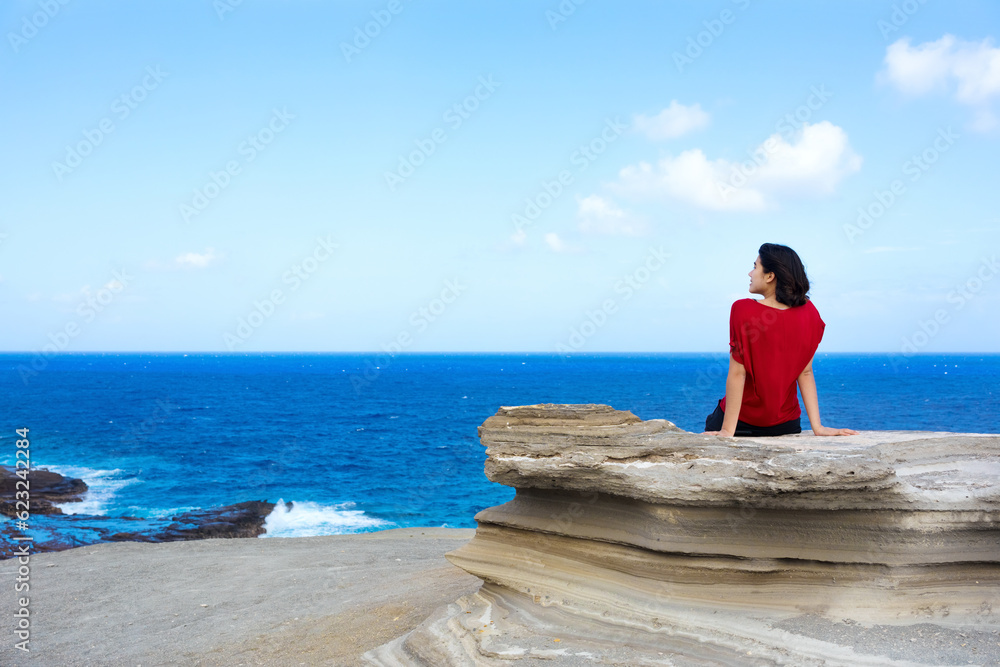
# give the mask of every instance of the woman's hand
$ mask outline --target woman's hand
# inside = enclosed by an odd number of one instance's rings
[[[722,437],[734,437],[734,434],[727,432],[723,430],[717,431],[705,431],[701,433],[704,435],[716,435]]]
[[[836,428],[820,426],[813,429],[813,434],[817,436],[832,436],[853,435],[857,435],[860,431],[844,428]]]

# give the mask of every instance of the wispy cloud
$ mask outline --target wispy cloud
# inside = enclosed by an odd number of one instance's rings
[[[206,268],[216,261],[218,258],[213,248],[209,248],[203,253],[188,252],[177,256],[174,261],[178,267],[192,269],[199,269]]]
[[[630,213],[618,207],[611,201],[598,195],[592,195],[578,200],[577,216],[579,221],[579,231],[584,234],[596,234],[634,236],[643,236],[649,233],[648,225],[642,220]]]
[[[643,114],[634,115],[633,128],[646,135],[649,139],[657,141],[675,138],[696,130],[706,127],[709,123],[709,114],[701,109],[700,104],[686,106],[672,99],[670,106],[654,116],[647,116]]]
[[[559,253],[564,252],[569,248],[561,238],[554,232],[545,233],[544,239],[546,243],[552,251]]]
[[[971,129],[983,131],[991,129],[998,124],[992,108],[993,101],[1000,96],[1000,48],[992,47],[992,40],[988,38],[980,42],[967,42],[947,33],[938,40],[911,46],[909,38],[902,38],[887,47],[884,69],[878,77],[907,95],[920,96],[935,93],[953,94],[956,101],[974,109],[975,115]]]

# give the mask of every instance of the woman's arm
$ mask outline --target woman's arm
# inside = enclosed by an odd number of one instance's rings
[[[726,385],[726,408],[722,427],[720,431],[720,435],[732,437],[736,429],[742,402],[746,376],[746,371],[744,365],[738,362],[730,355],[730,362]]]
[[[814,435],[853,435],[859,432],[851,429],[840,429],[822,426],[819,412],[817,391],[812,369],[812,358],[797,379],[798,385]]]
[[[742,403],[743,392],[745,384],[746,373],[744,365],[736,362],[730,354],[730,362],[726,385],[726,408],[722,426],[720,431],[710,431],[704,433],[728,437],[733,437],[738,422],[738,418]]]

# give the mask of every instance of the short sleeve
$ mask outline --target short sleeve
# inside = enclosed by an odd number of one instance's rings
[[[742,319],[738,307],[739,302],[734,302],[731,310],[730,321],[730,354],[734,360],[742,365],[746,365],[744,360],[746,348],[746,343],[742,325]]]
[[[798,335],[804,338],[808,343],[808,356],[805,361],[806,364],[815,354],[824,335],[826,325],[812,301],[807,296],[807,300],[803,308],[807,315],[803,318],[799,327]]]
[[[818,347],[825,333],[825,323],[813,305],[813,309],[815,313],[814,334],[815,339],[814,352]]]

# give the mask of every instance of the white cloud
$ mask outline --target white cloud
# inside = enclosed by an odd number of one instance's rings
[[[613,202],[598,195],[592,195],[578,200],[579,231],[585,234],[600,234],[634,236],[642,236],[648,233],[648,227],[643,221],[638,219],[616,206]]]
[[[987,38],[980,42],[968,42],[947,34],[938,40],[911,46],[909,38],[902,38],[887,47],[884,70],[880,74],[881,79],[893,85],[903,93],[914,96],[924,95],[935,92],[950,92],[954,83],[954,97],[958,102],[976,108],[976,118],[973,124],[975,129],[985,130],[995,125],[996,121],[990,106],[991,101],[1000,96],[1000,48],[992,47],[992,40]]]
[[[561,240],[557,234],[553,232],[545,233],[544,239],[547,245],[555,252],[564,252],[568,249],[565,243]]]
[[[198,253],[190,252],[177,256],[174,261],[177,266],[184,268],[206,268],[217,259],[214,249],[208,248],[205,253]]]
[[[685,151],[675,157],[665,157],[655,165],[644,162],[622,169],[612,188],[621,193],[636,196],[665,197],[686,202],[702,209],[757,211],[776,207],[780,195],[800,195],[819,196],[831,194],[844,177],[860,169],[862,158],[850,149],[846,131],[826,121],[814,124],[805,123],[790,143],[776,132],[740,162],[721,158],[710,161],[699,148]]]
[[[515,233],[510,237],[514,244],[520,246],[524,245],[527,236],[526,232],[522,229],[517,229]]]
[[[662,110],[658,115],[651,117],[641,114],[634,115],[633,127],[646,135],[650,140],[661,140],[675,138],[708,125],[709,121],[709,115],[701,109],[700,104],[689,106],[679,104],[676,100],[672,100],[670,106]]]

